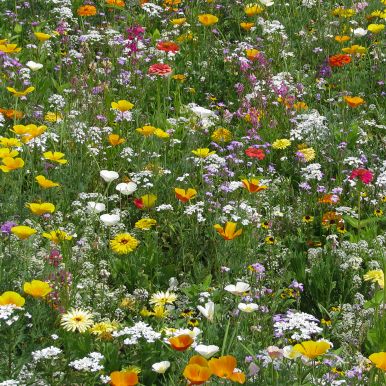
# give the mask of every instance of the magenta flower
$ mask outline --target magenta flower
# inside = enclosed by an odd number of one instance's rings
[[[351,173],[349,178],[352,179],[360,179],[364,184],[368,184],[372,181],[373,177],[373,173],[369,170],[368,169],[358,168],[359,169],[354,169]]]

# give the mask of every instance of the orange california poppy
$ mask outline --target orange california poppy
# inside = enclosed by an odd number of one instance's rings
[[[77,13],[80,16],[87,17],[96,15],[97,11],[96,7],[92,5],[83,5],[78,8]]]
[[[138,384],[139,383],[138,374],[132,371],[115,371],[110,374],[110,385],[115,386],[134,386]]]
[[[175,188],[175,194],[177,199],[184,203],[185,203],[196,196],[197,195],[197,191],[196,190],[192,188],[188,188],[187,190],[179,188]]]
[[[242,234],[242,229],[240,229],[236,231],[237,223],[232,222],[228,222],[225,224],[225,228],[223,227],[219,224],[215,224],[214,227],[219,234],[226,240],[232,240]]]
[[[264,185],[260,185],[258,179],[253,178],[250,180],[243,179],[242,182],[244,186],[250,193],[254,193],[267,189],[268,187]]]
[[[177,351],[184,351],[188,349],[192,344],[194,341],[191,336],[187,334],[183,334],[178,336],[172,337],[168,340],[172,348]]]
[[[192,385],[199,385],[204,383],[211,377],[212,373],[208,365],[208,361],[202,356],[196,355],[190,359],[188,364],[185,368],[183,373],[184,377],[188,379],[189,383]]]
[[[236,367],[237,363],[236,358],[230,355],[226,355],[228,356],[223,356],[219,358],[212,358],[208,363],[209,367],[213,374],[219,377],[231,380],[235,382],[241,383],[241,384],[245,382],[245,374],[239,372],[235,372]]]
[[[341,67],[350,63],[351,61],[351,57],[350,55],[340,54],[330,56],[328,60],[331,67]]]

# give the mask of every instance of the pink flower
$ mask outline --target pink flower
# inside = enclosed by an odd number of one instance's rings
[[[149,67],[148,74],[153,75],[163,76],[167,76],[172,72],[172,68],[169,65],[161,63],[156,63],[158,64],[154,64]]]
[[[354,178],[360,179],[363,183],[368,184],[372,181],[373,177],[373,173],[369,170],[361,168],[357,168],[359,169],[354,169],[351,173],[349,178],[352,179],[356,179]]]

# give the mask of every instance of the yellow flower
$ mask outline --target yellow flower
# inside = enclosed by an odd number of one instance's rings
[[[125,142],[126,140],[118,135],[119,134],[110,134],[108,137],[108,139],[109,143],[113,146],[117,146]]]
[[[302,221],[305,223],[311,223],[314,219],[314,217],[309,215],[305,215],[304,217],[303,215]]]
[[[135,228],[137,228],[143,230],[149,230],[151,227],[156,225],[157,223],[157,221],[153,219],[149,218],[142,218],[144,219],[138,220],[135,224]]]
[[[67,331],[75,332],[77,329],[81,333],[86,332],[93,324],[93,315],[86,311],[80,309],[76,309],[72,308],[66,313],[62,315],[61,320],[61,326]]]
[[[23,288],[24,292],[29,295],[33,296],[35,298],[43,298],[47,296],[52,290],[49,284],[45,282],[38,280],[33,280],[30,282],[25,282]]]
[[[112,337],[111,333],[117,330],[120,326],[120,325],[117,321],[113,320],[114,321],[105,321],[94,324],[89,330],[93,335],[97,335],[99,337],[103,339],[111,339]]]
[[[11,157],[12,158],[16,157],[19,153],[18,151],[9,149],[10,148],[0,148],[0,159],[7,158]]]
[[[154,206],[157,199],[157,196],[153,194],[145,194],[147,195],[143,195],[140,199],[136,200],[135,199],[135,204],[138,208],[143,209],[148,209],[153,207]]]
[[[28,226],[16,226],[11,228],[11,232],[16,235],[19,239],[23,240],[29,238],[29,237],[37,232],[36,230]]]
[[[336,36],[334,37],[335,41],[340,42],[338,43],[343,43],[349,41],[350,39],[350,37],[346,35],[342,35],[344,36]]]
[[[255,49],[246,49],[246,55],[249,60],[253,60],[257,58],[259,56],[260,52],[259,50]]]
[[[137,128],[136,131],[142,135],[145,136],[150,136],[155,133],[156,128],[153,126],[146,125],[141,128]]]
[[[179,26],[177,25],[181,25],[185,23],[186,22],[186,18],[175,18],[177,19],[172,19],[170,20],[171,24]]]
[[[153,312],[151,312],[151,315],[157,318],[162,319],[166,318],[169,315],[170,311],[168,311],[163,305],[159,305],[154,307]]]
[[[210,151],[210,149],[208,148],[198,148],[194,150],[192,150],[192,152],[193,154],[200,158],[205,158],[216,153],[216,151]]]
[[[21,51],[21,48],[16,46],[18,45],[17,44],[13,44],[5,43],[5,42],[3,39],[0,43],[0,51],[8,54],[17,53]]]
[[[347,47],[342,49],[342,50],[344,53],[352,55],[357,54],[364,54],[368,51],[367,50],[365,47],[358,45],[352,45],[351,47]]]
[[[52,213],[55,211],[55,207],[52,203],[46,202],[42,203],[28,203],[27,202],[26,207],[30,209],[33,214],[38,215],[42,215],[48,213]]]
[[[334,9],[332,13],[335,17],[336,16],[344,18],[349,18],[355,15],[356,11],[352,9],[346,9],[342,7],[337,7],[339,8]]]
[[[291,141],[287,139],[278,139],[272,143],[272,148],[275,149],[285,149],[291,145]]]
[[[201,24],[205,26],[210,26],[217,23],[219,19],[218,18],[217,16],[210,14],[203,14],[198,16],[198,19]]]
[[[35,37],[40,41],[42,42],[46,41],[51,38],[51,35],[44,33],[38,32],[34,32]]]
[[[306,357],[307,358],[312,360],[321,355],[325,354],[331,346],[328,342],[324,341],[314,341],[308,340],[310,341],[305,341],[299,344],[297,344],[293,347],[293,351],[297,352]]]
[[[44,117],[45,121],[47,121],[53,123],[57,122],[61,122],[63,119],[62,115],[59,113],[51,112],[47,112]]]
[[[42,175],[39,175],[34,178],[43,189],[47,189],[49,188],[61,186],[60,185],[59,183],[56,183],[48,179]]]
[[[20,147],[22,144],[18,139],[14,138],[0,137],[0,144],[1,146],[10,147]]]
[[[137,247],[139,243],[139,241],[128,233],[120,233],[122,234],[118,234],[113,238],[115,239],[110,240],[110,248],[115,252],[119,254],[126,254],[134,251]]]
[[[17,307],[22,307],[25,303],[25,298],[18,294],[18,293],[11,291],[5,291],[0,297],[0,306],[9,305],[13,305]]]
[[[197,195],[197,191],[195,189],[189,188],[187,190],[179,188],[175,188],[174,190],[175,192],[176,198],[182,202],[185,203],[196,196]]]
[[[376,366],[378,368],[384,371],[386,371],[386,352],[377,352],[379,353],[374,353],[369,356],[370,361],[374,363]]]
[[[376,217],[381,217],[383,215],[383,211],[380,209],[375,209],[374,212],[373,212]]]
[[[376,34],[380,33],[383,29],[384,31],[385,25],[383,24],[369,24],[367,28],[371,33]]]
[[[212,133],[211,138],[213,141],[218,142],[228,142],[232,140],[232,135],[231,131],[225,128],[218,128]]]
[[[35,89],[35,87],[31,87],[33,86],[29,87],[23,91],[18,91],[15,89],[11,87],[7,87],[7,90],[12,93],[15,97],[20,97],[25,96],[30,93],[34,91]]]
[[[275,244],[276,241],[274,237],[272,236],[266,236],[264,240],[266,244],[271,245]]]
[[[214,227],[219,234],[225,239],[223,240],[232,240],[242,234],[242,229],[240,229],[236,231],[237,223],[232,222],[228,222],[225,224],[225,228],[223,227],[219,224],[215,224]]]
[[[52,241],[53,243],[58,244],[63,241],[68,240],[66,241],[72,240],[72,236],[69,235],[65,232],[61,230],[55,230],[48,233],[43,233],[42,236]]]
[[[307,104],[304,102],[299,101],[301,102],[297,102],[293,104],[293,108],[298,111],[303,110],[307,110],[308,108]]]
[[[251,193],[256,193],[263,190],[267,189],[268,187],[264,185],[260,185],[260,181],[258,179],[254,178],[250,179],[252,180],[247,180],[245,179],[241,180],[241,181],[246,189]]]
[[[3,165],[0,165],[0,168],[2,171],[7,173],[13,170],[15,170],[23,167],[24,166],[24,162],[23,159],[19,158],[6,157],[2,159]]]
[[[301,153],[304,160],[308,162],[314,160],[315,158],[315,150],[312,148],[305,148],[297,151],[299,152],[297,153]]]
[[[353,108],[357,107],[365,103],[364,99],[363,99],[360,97],[354,96],[356,97],[345,96],[343,99],[348,105],[349,106]]]
[[[177,299],[177,295],[174,293],[168,290],[165,292],[160,291],[151,295],[151,297],[149,301],[150,304],[154,304],[156,306],[162,306],[168,304],[173,304]]]
[[[263,12],[264,8],[257,4],[250,4],[246,6],[245,5],[244,10],[245,14],[249,17],[252,17],[257,15]]]
[[[68,162],[67,160],[62,157],[66,156],[63,154],[65,153],[48,151],[48,152],[43,153],[43,157],[48,160],[61,164],[64,164]]]
[[[255,23],[249,22],[241,22],[240,25],[240,27],[247,31],[249,31],[253,26],[254,28]]]
[[[134,106],[135,105],[130,102],[126,100],[120,100],[117,102],[112,102],[111,104],[111,108],[115,109],[113,110],[118,110],[122,112],[125,112],[130,110],[133,109]]]
[[[34,138],[41,135],[43,133],[44,133],[47,128],[47,126],[43,125],[38,126],[34,124],[30,124],[28,125],[14,125],[12,131],[16,133],[17,135],[21,135],[24,143],[28,142]]]
[[[370,281],[376,283],[382,288],[384,288],[384,272],[381,270],[370,270],[372,271],[368,271],[363,277],[365,281]]]
[[[155,128],[154,135],[157,136],[159,138],[168,138],[171,136],[168,133],[161,129],[157,128],[156,130]]]

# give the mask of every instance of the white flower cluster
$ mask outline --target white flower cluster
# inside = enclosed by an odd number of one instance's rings
[[[321,170],[321,165],[318,163],[313,163],[301,169],[301,173],[303,178],[307,181],[314,180],[321,181],[323,177],[323,174]]]
[[[2,325],[2,321],[3,321],[9,326],[13,324],[15,322],[20,318],[20,315],[16,314],[13,313],[18,310],[22,310],[22,308],[18,307],[13,306],[15,305],[1,305],[0,308],[0,326]]]
[[[311,143],[313,141],[326,140],[329,133],[328,128],[326,124],[326,117],[322,115],[321,116],[317,110],[312,110],[306,113],[297,115],[294,119],[295,125],[290,131],[290,136],[291,140],[307,141],[307,143]]]
[[[161,17],[163,10],[163,8],[153,3],[146,3],[142,5],[142,9],[146,12],[149,17]]]
[[[116,337],[124,336],[128,336],[123,342],[124,344],[129,345],[133,345],[138,343],[141,338],[145,339],[149,343],[153,343],[161,337],[161,333],[154,331],[152,327],[150,327],[147,323],[141,322],[137,322],[134,326],[130,327],[126,327],[119,331],[113,332],[113,336]]]
[[[298,312],[293,310],[289,310],[286,314],[281,316],[274,324],[275,336],[280,337],[284,336],[289,333],[290,334],[290,338],[298,341],[312,339],[312,336],[319,334],[324,330],[318,326],[318,320],[312,315],[302,312]]]
[[[34,362],[38,362],[42,360],[43,359],[55,359],[59,356],[58,355],[62,353],[62,350],[54,346],[50,346],[41,350],[38,350],[31,353]]]
[[[194,203],[196,204],[186,206],[185,211],[184,209],[184,214],[190,215],[195,214],[197,215],[197,221],[201,223],[201,222],[205,222],[205,219],[203,215],[204,211],[204,205],[205,205],[203,201],[199,201],[199,202]]]
[[[104,366],[99,363],[104,359],[104,356],[101,354],[97,352],[92,352],[87,356],[81,359],[73,361],[69,363],[69,366],[79,371],[92,372],[97,372],[101,370],[103,370]]]

